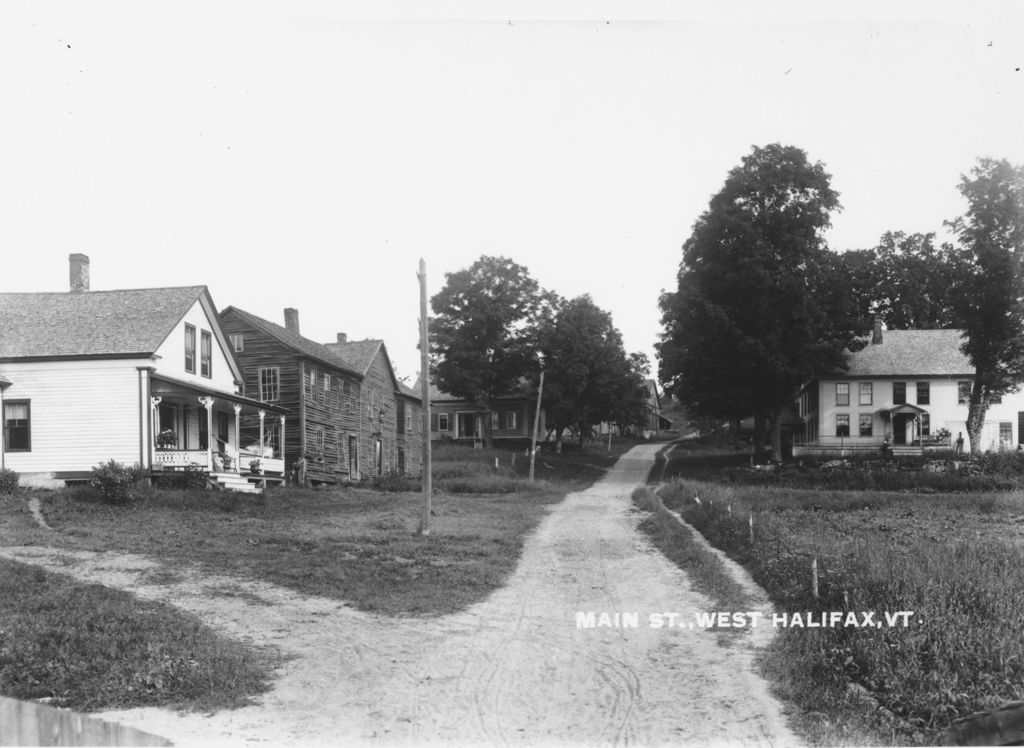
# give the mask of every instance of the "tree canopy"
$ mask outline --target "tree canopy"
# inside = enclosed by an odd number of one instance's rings
[[[802,149],[776,144],[755,148],[728,175],[723,186],[695,224],[690,238],[685,242],[676,291],[663,294],[660,301],[664,329],[658,347],[660,362],[659,375],[669,390],[699,414],[733,418],[752,413],[768,420],[772,428],[773,458],[781,459],[780,416],[807,380],[822,371],[843,369],[845,348],[855,345],[864,320],[858,319],[851,291],[839,282],[840,263],[827,250],[821,233],[830,225],[830,214],[840,208],[838,194],[830,187],[830,176],[820,162],[811,163]]]
[[[1007,160],[980,159],[969,176],[961,176],[959,190],[968,203],[967,213],[947,224],[958,238],[958,256],[964,270],[956,309],[966,336],[963,350],[975,368],[967,424],[972,450],[978,448],[985,415],[991,398],[1013,390],[1024,381],[1024,167],[1011,165]]]
[[[611,315],[596,306],[588,294],[557,305],[554,315],[539,327],[537,344],[544,355],[545,383],[543,402],[548,423],[555,430],[556,443],[560,445],[562,432],[569,427],[577,427],[581,438],[595,425],[603,421],[615,421],[624,426],[633,425],[640,419],[645,408],[644,379],[646,360],[641,354],[626,355],[620,334],[613,324]]]
[[[533,370],[533,332],[548,296],[524,267],[505,257],[482,256],[468,268],[447,274],[445,286],[431,299],[431,307],[436,316],[431,321],[432,376],[436,385],[454,396],[470,400],[482,412],[488,412],[493,398],[516,392],[523,374]],[[490,419],[483,418],[485,437],[490,441]]]

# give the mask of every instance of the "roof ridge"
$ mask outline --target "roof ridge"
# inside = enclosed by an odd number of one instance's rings
[[[285,327],[233,305],[229,305],[220,313],[223,314],[231,310],[246,318],[269,334],[275,337],[281,342],[297,350],[302,354],[319,358],[324,362],[358,375],[363,376],[351,363],[329,348],[327,344],[319,343],[298,333],[289,330]],[[312,352],[304,351],[293,342],[287,339],[293,336],[300,339],[305,345],[314,347]]]

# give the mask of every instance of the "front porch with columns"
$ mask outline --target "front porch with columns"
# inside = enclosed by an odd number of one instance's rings
[[[154,475],[175,471],[195,470],[207,473],[222,486],[242,490],[250,484],[262,486],[285,481],[286,469],[282,447],[285,434],[285,409],[234,394],[207,390],[190,383],[152,376],[148,418],[142,419],[149,427],[146,436],[149,467]],[[258,420],[258,431],[243,432],[243,422],[246,418],[254,423]]]

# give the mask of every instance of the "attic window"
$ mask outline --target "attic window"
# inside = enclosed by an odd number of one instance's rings
[[[229,336],[230,342],[235,352],[244,352],[244,335],[239,333],[240,334],[232,334]]]
[[[185,359],[184,363],[186,372],[194,374],[196,370],[196,329],[193,325],[185,324]]]
[[[200,370],[201,376],[208,378],[212,376],[212,334],[205,330],[201,332],[201,349]]]

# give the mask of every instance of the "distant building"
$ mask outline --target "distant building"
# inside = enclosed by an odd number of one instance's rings
[[[793,455],[880,450],[887,443],[895,454],[922,454],[927,448],[950,448],[961,434],[965,452],[970,448],[966,426],[974,370],[960,348],[963,341],[961,330],[884,330],[877,320],[871,340],[862,350],[847,354],[848,371],[823,375],[812,380],[803,388],[798,401],[798,412],[803,424],[802,434],[796,433]],[[981,450],[1014,449],[1024,442],[1024,393],[1016,391],[989,405],[981,437]]]

